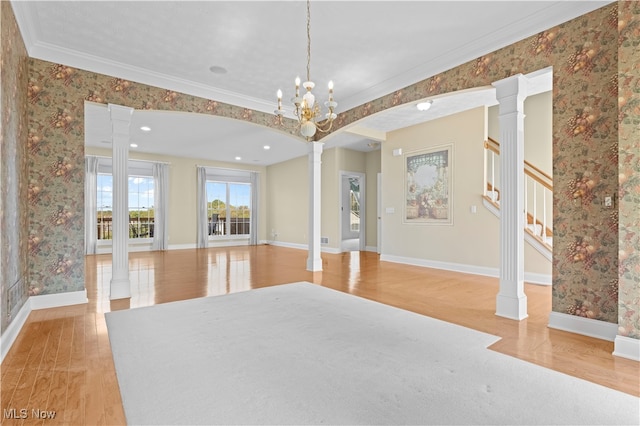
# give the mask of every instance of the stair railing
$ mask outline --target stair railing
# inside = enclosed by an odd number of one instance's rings
[[[552,212],[550,207],[552,206],[553,188],[552,177],[525,160],[524,165],[525,182],[524,193],[525,206],[524,210],[526,227],[525,231],[549,248],[552,248]],[[483,194],[484,199],[499,209],[500,199],[500,192],[498,188],[499,178],[499,163],[500,143],[489,137],[484,144],[484,158],[485,170]]]

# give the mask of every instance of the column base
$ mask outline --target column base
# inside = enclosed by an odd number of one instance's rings
[[[307,260],[307,271],[315,272],[324,270],[323,269],[322,264],[322,260],[320,257],[316,258],[311,258],[310,256]]]
[[[528,317],[527,308],[527,299],[526,295],[515,297],[507,296],[498,294],[496,301],[496,315],[499,316],[520,321]]]
[[[131,297],[130,282],[129,278],[112,279],[110,283],[110,300],[126,299]]]

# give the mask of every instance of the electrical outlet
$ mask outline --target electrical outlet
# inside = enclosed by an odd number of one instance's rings
[[[610,196],[606,196],[604,199],[604,206],[607,207],[612,207],[612,197]]]

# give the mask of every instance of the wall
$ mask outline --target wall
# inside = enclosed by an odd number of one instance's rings
[[[268,239],[276,242],[298,246],[308,244],[308,213],[309,195],[308,156],[299,158],[267,167],[268,183]],[[367,173],[366,153],[342,148],[330,148],[322,152],[321,175],[321,236],[328,238],[329,243],[322,245],[322,249],[334,252],[340,250],[340,213],[339,209],[340,171]],[[275,239],[272,235],[272,230],[279,234]],[[371,224],[367,224],[368,233],[371,233]],[[375,214],[375,203],[372,213],[368,214]],[[376,156],[372,156],[374,164]],[[375,202],[375,192],[372,197]],[[376,167],[372,166],[375,174]],[[367,174],[367,186],[369,181]],[[375,224],[372,231],[375,232]]]
[[[2,0],[0,7],[0,154],[0,213],[0,335],[4,332],[27,299],[27,285],[28,281],[27,256],[28,226],[27,221],[28,207],[27,196],[28,180],[26,163],[27,159],[27,98],[25,89],[28,79],[28,58],[10,3]],[[12,286],[12,298],[8,298],[8,290]]]
[[[525,159],[546,173],[552,175],[552,128],[553,124],[552,117],[552,92],[546,92],[535,95],[526,98],[524,104],[525,123],[524,127],[525,133],[524,139],[525,151]],[[496,105],[488,108],[488,136],[500,143],[500,132],[498,116],[500,108]]]
[[[298,245],[307,243],[306,235],[308,231],[309,203],[309,193],[308,158],[304,156],[267,167],[267,228],[268,234],[267,239],[279,243],[293,244]]]
[[[29,105],[29,149],[28,164],[30,185],[38,190],[29,192],[29,202],[32,207],[29,212],[30,253],[29,262],[29,291],[32,295],[70,292],[84,289],[84,102],[109,103],[140,109],[171,110],[216,115],[245,121],[269,127],[278,127],[272,115],[210,100],[188,95],[32,58],[29,62],[29,80],[27,90]]]
[[[378,213],[377,209],[378,205],[378,187],[377,176],[381,171],[381,154],[382,150],[378,149],[367,153],[365,157],[366,165],[366,245],[368,250],[374,250],[377,246],[378,242],[377,223]]]
[[[267,239],[266,202],[266,167],[253,167],[241,164],[189,158],[166,156],[139,152],[131,150],[128,157],[133,160],[139,160],[156,161],[169,163],[169,202],[168,222],[169,249],[184,247],[196,247],[196,166],[199,165],[231,169],[256,171],[260,172],[260,187],[261,195],[258,208],[258,241],[263,241]],[[111,157],[111,150],[92,147],[85,147],[85,154]]]
[[[640,278],[637,249],[640,227],[636,219],[638,186],[637,148],[632,137],[637,131],[637,92],[630,88],[637,82],[637,70],[633,66],[640,34],[637,30],[638,2],[620,1],[433,76],[373,101],[339,114],[333,131],[384,109],[427,97],[486,85],[511,75],[528,73],[552,66],[554,75],[553,110],[553,177],[557,195],[554,199],[553,311],[618,323],[620,306],[623,335],[639,337],[637,289]],[[83,103],[85,99],[140,108],[167,109],[217,114],[273,127],[270,115],[46,62],[32,59],[30,63],[28,94],[30,103],[29,179],[33,188],[43,188],[41,193],[30,193],[29,228],[32,243],[29,264],[29,280],[33,291],[56,293],[83,289],[82,213]],[[606,194],[621,194],[618,209],[603,209],[599,202]],[[624,175],[619,191],[618,170]],[[618,91],[623,99],[619,116]],[[618,258],[618,242],[625,248]],[[622,66],[618,70],[619,52]]]
[[[638,65],[640,38],[640,2],[630,2],[624,1],[619,3],[618,26],[620,31],[618,57],[618,81],[619,131],[618,135],[619,211],[618,237],[619,245],[619,282],[613,279],[603,284],[612,297],[619,297],[618,328],[618,335],[640,339],[640,213],[640,144],[638,138],[640,119],[640,69]]]
[[[553,70],[553,143],[554,219],[553,287],[552,308],[555,312],[618,323],[618,304],[635,320],[624,322],[629,326],[622,333],[637,336],[640,332],[637,315],[623,306],[637,306],[631,296],[618,296],[619,275],[618,268],[618,215],[616,210],[603,208],[600,201],[604,196],[618,193],[618,168],[629,167],[618,160],[618,44],[622,46],[624,58],[637,58],[638,30],[638,2],[620,1],[527,38],[340,114],[334,125],[335,131],[362,118],[391,107],[450,92],[484,86],[514,75],[531,73],[551,66]],[[640,273],[638,268],[630,267],[624,281],[629,290],[637,289]],[[626,218],[624,235],[632,238],[640,233],[637,221]],[[625,83],[635,83],[637,70],[628,64],[629,78]],[[626,111],[629,117],[638,118],[637,104],[633,103]],[[629,213],[631,203],[637,205],[637,201],[624,201],[620,209]],[[618,5],[624,10],[623,19],[618,19]],[[634,184],[629,184],[630,193],[637,194]],[[632,154],[624,154],[625,158],[632,159]],[[624,132],[631,132],[632,124]]]
[[[481,271],[485,268],[497,269],[499,265],[499,222],[495,216],[483,207],[481,199],[483,176],[483,150],[485,118],[485,107],[468,111],[389,133],[383,147],[382,160],[383,237],[384,245],[382,255],[386,257],[398,257],[414,263],[427,262],[439,262],[450,265],[465,265],[473,270]],[[453,144],[452,174],[453,180],[453,225],[440,225],[403,224],[405,197],[405,166],[406,156],[419,150],[448,144]],[[527,272],[550,274],[549,262],[528,253],[532,260],[525,263]],[[397,148],[402,148],[403,156],[395,157],[391,152]],[[384,213],[389,206],[394,209],[396,213]],[[475,204],[477,213],[470,213]]]
[[[525,118],[524,127],[524,140],[525,160],[526,160],[549,175],[552,176],[552,127],[553,123],[552,114],[552,92],[545,92],[525,98],[524,107]]]
[[[338,159],[337,168],[334,172],[336,177],[335,186],[336,190],[335,199],[328,198],[326,204],[331,206],[331,214],[335,220],[336,234],[337,239],[331,246],[339,250],[341,245],[342,236],[340,233],[342,219],[340,209],[341,201],[339,196],[341,183],[340,176],[340,172],[354,172],[366,174],[367,170],[366,163],[366,153],[349,149],[337,148]],[[366,186],[368,181],[365,175],[365,199],[367,196],[367,190]],[[366,229],[367,225],[365,216],[365,227],[363,230],[366,240]]]

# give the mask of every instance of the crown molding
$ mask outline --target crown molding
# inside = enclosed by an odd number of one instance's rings
[[[487,36],[475,40],[432,60],[370,87],[350,97],[341,99],[340,111],[346,111],[404,88],[437,74],[453,68],[488,53],[560,24],[614,2],[610,0],[585,2],[567,1],[555,1],[542,11],[533,14],[524,19],[512,22]],[[29,57],[59,63],[93,72],[121,78],[153,86],[272,114],[275,105],[272,101],[252,97],[156,72],[152,70],[136,67],[63,48],[40,41],[39,30],[36,17],[32,13],[27,1],[13,1],[11,2]],[[286,112],[286,117],[293,117],[290,108]]]
[[[551,4],[544,10],[529,16],[525,19],[514,21],[487,36],[475,40],[447,53],[386,80],[361,91],[356,95],[341,99],[341,110],[346,111],[422,81],[435,75],[454,68],[484,55],[571,20],[611,3],[615,2],[613,0],[580,2],[572,1],[558,1]]]

